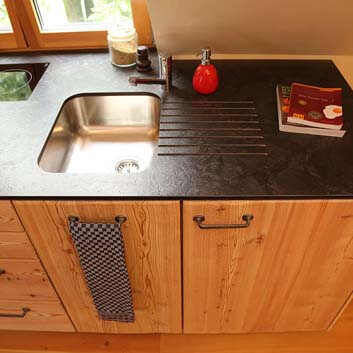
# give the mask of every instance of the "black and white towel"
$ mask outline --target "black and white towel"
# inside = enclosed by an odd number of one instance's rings
[[[100,318],[103,320],[107,320],[131,323],[135,321],[131,290],[128,274],[125,261],[125,255],[124,244],[120,224],[84,223],[73,217],[69,217],[69,229],[74,242],[87,283]]]

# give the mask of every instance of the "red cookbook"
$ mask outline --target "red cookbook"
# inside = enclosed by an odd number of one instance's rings
[[[343,125],[342,88],[324,88],[293,83],[291,89],[290,102],[288,116],[288,122],[298,124],[320,128],[333,129],[340,130]]]

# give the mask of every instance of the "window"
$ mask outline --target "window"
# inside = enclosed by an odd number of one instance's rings
[[[130,0],[65,0],[35,0],[36,9],[42,30],[49,31],[66,31],[70,29],[75,30],[103,30],[122,20],[128,20],[132,21],[132,14]]]
[[[0,0],[0,32],[12,32],[12,29],[10,21],[7,10],[5,5],[4,0]]]
[[[22,32],[20,28],[19,23],[14,13],[13,3],[10,3],[9,0],[0,0],[0,49],[11,49],[24,48],[26,45]],[[14,16],[12,20],[11,14]]]
[[[103,48],[107,46],[107,30],[113,25],[122,21],[133,21],[138,33],[140,44],[152,45],[152,36],[146,0],[0,0],[0,38],[4,38],[5,30],[15,43],[0,45],[0,49],[11,48],[22,48],[26,46],[27,50],[58,49]],[[17,31],[11,32],[11,25],[15,29],[14,22],[18,21]]]

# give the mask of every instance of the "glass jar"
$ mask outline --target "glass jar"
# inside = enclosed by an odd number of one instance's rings
[[[132,25],[118,25],[109,30],[107,38],[110,55],[112,64],[119,67],[127,67],[132,66],[136,64],[136,53],[138,42],[137,33],[135,29]]]

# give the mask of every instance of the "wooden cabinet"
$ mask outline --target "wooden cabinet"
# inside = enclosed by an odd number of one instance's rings
[[[6,272],[0,276],[0,300],[11,300],[15,295],[17,300],[23,301],[23,303],[30,302],[57,302],[58,298],[47,277],[46,274],[38,260],[32,260],[4,259],[0,259],[0,265]]]
[[[17,212],[40,258],[76,329],[81,332],[127,333],[182,333],[182,315],[185,333],[238,333],[311,331],[326,330],[336,321],[353,296],[353,200],[322,200],[292,201],[183,201],[183,230],[181,232],[180,201],[14,201]],[[130,324],[99,320],[67,227],[69,215],[78,216],[82,221],[112,223],[117,215],[128,217],[122,228],[125,244],[126,259],[133,295],[136,323]],[[0,226],[5,227],[0,238],[0,256],[12,254],[5,263],[14,279],[18,274],[24,287],[31,290],[18,290],[18,297],[22,301],[29,299],[28,293],[34,294],[32,315],[36,313],[34,306],[46,300],[48,313],[55,302],[55,293],[48,288],[41,289],[40,276],[45,276],[44,271],[35,271],[38,261],[30,243],[19,235],[26,234],[15,216],[6,207],[6,217],[0,217]],[[14,289],[9,285],[0,298],[0,309],[5,305],[12,310],[8,302]],[[205,217],[201,225],[226,225],[226,229],[201,229],[194,217],[199,215]],[[241,224],[241,228],[228,228],[230,224]],[[253,219],[244,220],[243,215],[252,215]],[[181,258],[183,262],[183,278],[181,272]],[[17,234],[10,242],[11,234]]]
[[[65,311],[46,274],[22,226],[10,201],[0,201],[0,330],[62,331],[74,331],[72,324]]]
[[[353,289],[353,201],[317,201],[192,201],[183,203],[183,266],[184,333],[237,333],[260,332],[309,331],[328,329],[338,317],[351,298]],[[197,215],[205,216],[204,224],[220,224],[243,223],[242,216],[249,213],[254,216],[249,227],[237,229],[200,229],[193,217]]]
[[[151,333],[155,332],[172,333],[180,333],[182,329],[181,288],[180,210],[179,202],[169,201],[124,202],[84,201],[16,201],[14,203],[27,232],[39,255],[62,301],[76,328],[80,332],[135,333]],[[102,321],[98,317],[83,275],[68,229],[68,218],[71,215],[79,217],[81,221],[92,222],[112,223],[117,215],[127,216],[127,220],[122,226],[125,248],[126,259],[133,295],[133,300],[136,318],[135,323],[120,323],[112,321]]]
[[[11,203],[11,201],[5,200],[1,200],[0,203],[0,232],[19,232],[23,231],[23,228]]]

